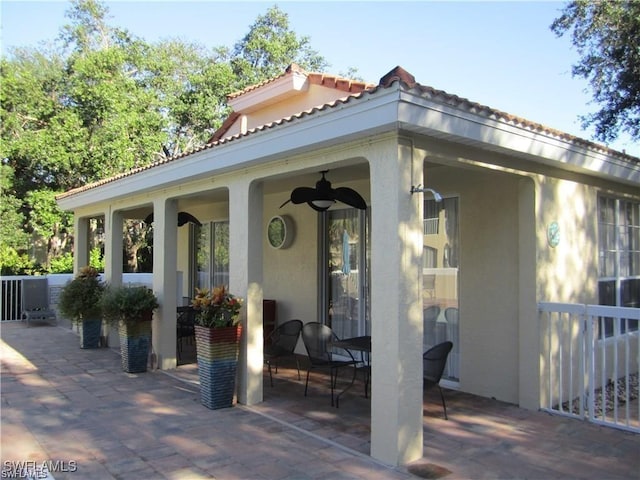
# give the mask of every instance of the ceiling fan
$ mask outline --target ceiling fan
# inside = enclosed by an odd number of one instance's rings
[[[359,209],[364,210],[367,208],[366,203],[360,194],[351,188],[345,187],[332,188],[330,182],[324,177],[328,170],[320,171],[322,177],[316,184],[316,188],[306,187],[297,187],[291,193],[290,199],[283,203],[280,208],[290,202],[297,204],[307,203],[313,209],[320,212],[325,211],[338,201]]]
[[[177,219],[177,224],[179,228],[187,223],[193,223],[199,226],[203,224],[195,217],[187,212],[179,212]],[[154,221],[154,215],[155,214],[151,213],[144,219],[144,223],[149,224]]]

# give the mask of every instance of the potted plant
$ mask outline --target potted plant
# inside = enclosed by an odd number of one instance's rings
[[[192,303],[195,313],[196,350],[201,394],[201,403],[208,408],[215,409],[233,406],[235,387],[237,364],[242,327],[239,323],[239,313],[242,306],[242,299],[236,297],[227,291],[226,286],[219,286],[212,289],[200,290],[196,288],[196,296]]]
[[[102,329],[101,300],[105,287],[104,283],[100,280],[98,270],[87,265],[81,269],[75,278],[68,282],[61,291],[58,304],[61,314],[77,326],[80,334],[80,349],[99,348]]]
[[[119,335],[121,351],[122,367],[125,372],[132,373],[146,372],[151,342],[151,323],[153,312],[159,305],[156,297],[152,290],[145,286],[108,286],[103,295],[101,304],[104,317],[113,324],[117,324]]]

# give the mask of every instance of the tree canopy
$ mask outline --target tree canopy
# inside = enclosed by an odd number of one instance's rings
[[[288,64],[295,62],[310,70],[321,70],[327,66],[325,59],[312,49],[308,38],[297,34],[290,28],[287,14],[275,6],[259,17],[233,49],[222,46],[207,48],[201,45],[173,39],[150,43],[108,23],[108,7],[97,0],[73,0],[66,14],[69,23],[63,26],[53,46],[17,48],[0,60],[0,138],[2,227],[0,231],[0,249],[10,248],[17,252],[31,252],[34,234],[42,238],[46,254],[42,262],[47,266],[52,258],[69,250],[73,219],[59,210],[55,202],[55,194],[203,145],[229,114],[226,98],[232,92],[281,73]],[[0,250],[1,259],[8,257]]]
[[[572,42],[582,59],[571,68],[573,75],[587,79],[593,91],[593,98],[600,106],[600,111],[582,116],[584,127],[594,126],[596,139],[606,142],[616,139],[621,131],[626,131],[634,140],[640,140],[640,0],[611,0],[607,1],[575,0],[566,5],[561,14],[551,25],[552,31],[559,37],[571,32]]]

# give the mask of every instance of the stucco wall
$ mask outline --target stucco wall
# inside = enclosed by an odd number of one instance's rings
[[[503,173],[448,167],[437,167],[427,171],[428,184],[435,187],[443,196],[459,196],[460,228],[460,345],[460,386],[462,390],[515,403],[518,401],[518,188],[520,177]]]
[[[597,288],[598,268],[597,204],[598,190],[594,187],[567,180],[544,177],[536,179],[538,192],[536,210],[537,214],[538,284],[538,301],[598,304]],[[554,248],[549,245],[547,239],[547,229],[552,222],[557,222],[560,234],[560,243]]]
[[[317,302],[318,294],[317,265],[318,261],[317,250],[317,213],[306,205],[293,206],[289,204],[280,210],[279,206],[289,197],[290,191],[283,192],[266,195],[264,199],[263,232],[263,286],[264,298],[276,300],[276,323],[280,324],[291,319],[299,319],[304,322],[317,321]],[[267,243],[266,230],[267,224],[274,215],[288,215],[292,220],[295,232],[293,241],[288,248],[274,249]]]

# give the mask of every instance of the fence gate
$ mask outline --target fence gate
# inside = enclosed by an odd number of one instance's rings
[[[640,404],[638,398],[638,373],[640,369],[640,333],[638,329],[640,309],[619,307],[550,303],[539,303],[541,326],[541,385],[544,395],[541,409],[554,413],[592,421],[592,422],[640,433]]]

